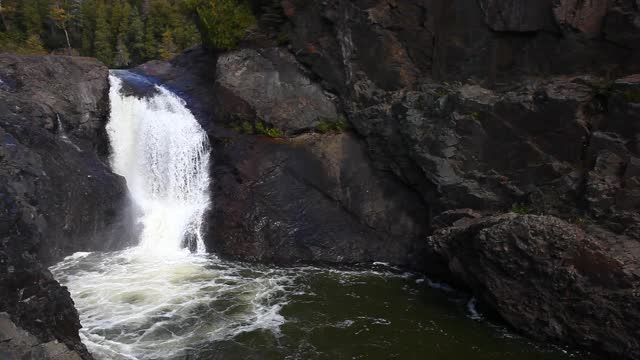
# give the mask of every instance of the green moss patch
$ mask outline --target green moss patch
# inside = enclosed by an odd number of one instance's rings
[[[322,134],[331,133],[343,133],[349,129],[349,125],[346,119],[341,116],[336,121],[332,121],[325,119],[320,119],[319,123],[315,126],[315,132]]]

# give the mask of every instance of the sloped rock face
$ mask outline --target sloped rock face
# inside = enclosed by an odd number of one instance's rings
[[[428,240],[432,249],[444,259],[452,274],[472,288],[483,301],[494,309],[509,323],[534,338],[546,340],[562,339],[575,345],[597,347],[621,357],[638,358],[640,354],[640,344],[638,336],[640,316],[640,243],[633,239],[592,229],[583,229],[553,217],[510,214],[477,220],[468,224],[438,231]]]
[[[5,200],[16,204],[6,207],[9,215],[25,221],[29,232],[34,234],[40,259],[47,264],[73,252],[85,249],[108,249],[118,247],[113,241],[122,236],[112,236],[107,232],[124,233],[129,226],[121,212],[129,206],[124,179],[112,173],[106,162],[108,147],[104,129],[108,116],[108,70],[95,60],[82,58],[13,56],[4,54],[0,59],[0,76],[8,87],[0,93],[3,99],[0,109],[2,144],[2,172]],[[13,222],[8,221],[8,230]]]
[[[392,176],[376,169],[367,155],[365,144],[349,131],[331,132],[324,134],[314,133],[315,124],[326,116],[338,117],[333,99],[309,79],[292,57],[279,50],[270,48],[259,51],[249,50],[221,55],[218,59],[217,77],[214,84],[202,80],[211,69],[212,63],[196,49],[167,63],[150,62],[138,68],[140,72],[159,79],[182,95],[209,135],[213,148],[213,207],[209,214],[208,248],[220,255],[236,259],[284,264],[317,262],[341,264],[382,261],[420,268],[424,247],[421,241],[428,233],[427,209],[422,199]],[[230,128],[239,120],[252,124],[263,122],[281,129],[290,130],[290,136],[275,139],[262,135],[247,134]],[[230,74],[223,70],[234,69]],[[275,118],[272,111],[279,111]]]
[[[219,157],[214,168],[215,186],[215,208],[211,216],[211,246],[220,254],[240,259],[288,264],[314,262],[348,264],[381,261],[415,267],[420,267],[424,248],[419,240],[427,232],[427,225],[423,220],[426,209],[410,190],[403,187],[392,178],[373,169],[361,143],[349,133],[323,135],[309,134],[286,140],[248,139],[230,133],[225,139],[224,159]]]
[[[230,117],[229,121],[248,119],[260,119],[287,133],[298,133],[311,130],[322,121],[335,121],[338,116],[335,103],[317,83],[312,82],[292,55],[286,51],[275,47],[265,49],[245,49],[235,52],[221,54],[217,61],[216,74],[216,94],[218,114]]]
[[[57,340],[86,358],[90,357],[81,343],[78,333],[80,323],[68,291],[56,282],[46,267],[65,256],[77,251],[113,249],[124,245],[130,238],[127,234],[132,227],[125,214],[129,204],[124,180],[111,172],[105,162],[107,150],[104,126],[108,116],[108,69],[93,59],[44,56],[17,56],[2,54],[0,61],[0,311],[8,313],[11,321],[44,343]]]

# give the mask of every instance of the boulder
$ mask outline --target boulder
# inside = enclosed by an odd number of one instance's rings
[[[454,277],[473,291],[479,299],[515,328],[536,339],[570,343],[632,359],[640,357],[640,296],[640,243],[624,236],[617,236],[597,228],[583,229],[553,217],[508,214],[500,216],[484,218],[471,223],[436,231],[428,240],[430,247],[449,268]]]

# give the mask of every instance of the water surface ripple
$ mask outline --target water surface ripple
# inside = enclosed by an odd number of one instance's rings
[[[532,344],[482,320],[474,310],[467,307],[473,304],[467,297],[439,284],[434,284],[417,275],[398,272],[384,266],[371,270],[335,270],[310,267],[296,268],[280,268],[222,261],[212,256],[194,255],[186,251],[170,257],[150,256],[141,247],[114,253],[77,253],[51,268],[60,283],[69,287],[81,317],[83,341],[97,359],[301,359],[341,359],[540,360],[585,359],[583,355],[569,353],[561,349]]]

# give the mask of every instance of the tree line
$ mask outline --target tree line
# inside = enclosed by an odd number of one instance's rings
[[[96,57],[110,67],[128,67],[152,59],[168,59],[185,49],[200,42],[210,47],[229,49],[233,48],[249,28],[255,25],[255,20],[248,5],[240,0],[11,0],[0,0],[0,50],[25,54],[58,53]]]

